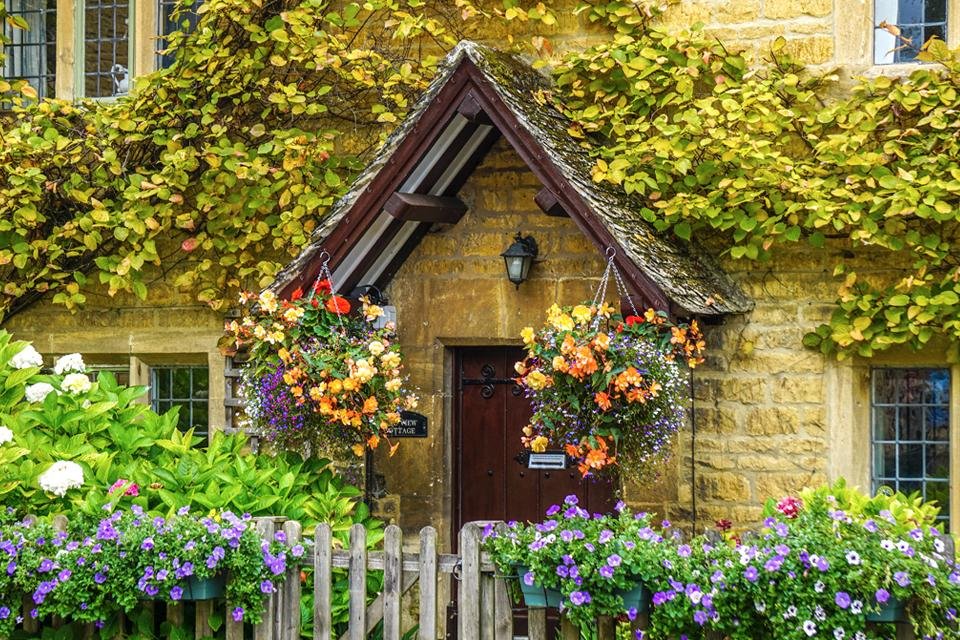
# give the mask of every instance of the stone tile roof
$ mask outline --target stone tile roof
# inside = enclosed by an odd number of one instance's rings
[[[508,108],[516,122],[542,147],[545,159],[553,164],[568,184],[585,203],[636,266],[674,305],[690,314],[717,315],[750,311],[754,304],[707,252],[696,244],[658,233],[640,214],[641,203],[614,184],[593,182],[591,175],[593,160],[588,150],[566,132],[571,122],[556,109],[535,97],[554,88],[551,80],[514,55],[464,40],[448,54],[435,78],[401,125],[396,129],[313,234],[311,243],[278,276],[271,288],[279,290],[295,279],[322,251],[324,241],[389,162],[398,147],[413,131],[425,110],[460,67],[468,61],[479,71],[485,84],[494,91]]]

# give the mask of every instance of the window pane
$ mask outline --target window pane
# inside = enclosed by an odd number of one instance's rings
[[[173,366],[152,368],[152,376],[156,386],[156,391],[153,397],[153,405],[158,411],[172,407],[179,407],[178,427],[183,430],[193,428],[196,435],[206,438],[208,430],[209,371],[206,367]]]
[[[919,24],[923,23],[924,4],[923,0],[899,0],[898,7],[898,25],[902,26],[914,24]]]
[[[875,491],[887,486],[905,493],[919,492],[931,499],[936,499],[946,510],[949,506],[943,494],[949,485],[950,448],[949,442],[950,406],[950,374],[948,369],[902,368],[877,368],[872,371],[871,383],[872,484]]]
[[[84,46],[84,95],[91,97],[107,97],[127,94],[129,86],[129,0],[86,0],[84,15],[85,23]]]
[[[874,440],[881,441],[894,441],[897,436],[896,424],[897,410],[895,407],[875,407],[873,411],[874,416],[873,421],[873,433]]]
[[[926,0],[925,5],[925,22],[930,23],[941,22],[945,22],[946,18],[946,0]]]
[[[199,17],[196,10],[202,4],[202,0],[184,0],[180,2],[176,0],[158,0],[158,49],[165,52],[158,55],[158,67],[163,68],[169,67],[175,60],[175,51],[165,51],[168,46],[165,36],[177,31],[188,33],[196,28]]]
[[[941,25],[929,25],[924,28],[923,44],[935,37],[941,41],[945,40],[945,25],[939,24]]]
[[[37,92],[40,98],[54,96],[56,63],[56,0],[5,0],[5,5],[9,14],[22,18],[28,25],[27,29],[15,28],[5,21],[0,26],[9,42],[2,48],[6,58],[2,68],[3,78],[10,80],[26,80]]]
[[[176,399],[186,399],[190,398],[191,384],[191,368],[177,368],[172,370],[173,387],[172,388],[172,397]]]

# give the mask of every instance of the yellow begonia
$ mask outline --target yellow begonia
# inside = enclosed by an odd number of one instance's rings
[[[398,378],[392,378],[385,383],[385,387],[387,391],[394,392],[398,391],[402,385],[402,381]]]
[[[381,355],[384,352],[385,348],[382,342],[374,340],[368,345],[368,349],[372,355],[377,356]]]
[[[579,324],[586,324],[591,319],[592,313],[592,309],[584,305],[577,305],[572,310],[571,314],[574,320]]]
[[[575,325],[573,320],[568,314],[562,314],[552,320],[551,322],[556,329],[563,331],[572,331]]]
[[[401,359],[399,354],[395,352],[387,352],[382,356],[380,361],[384,369],[395,369],[399,367],[401,363]]]
[[[566,361],[562,356],[558,355],[553,358],[552,365],[553,369],[562,372],[567,370],[568,366]]]
[[[287,321],[292,323],[298,321],[303,315],[305,311],[302,307],[289,307],[283,314],[283,318]]]
[[[545,451],[549,442],[547,438],[541,435],[542,436],[538,436],[531,441],[530,446],[531,450],[537,453],[541,453]]]
[[[362,383],[368,382],[377,374],[377,369],[371,365],[367,360],[361,359],[356,362],[355,367],[355,377]]]
[[[276,294],[271,291],[263,291],[258,298],[258,303],[261,308],[268,313],[272,313],[277,310],[278,306]]]
[[[526,345],[532,344],[535,340],[535,330],[531,327],[526,327],[522,329],[520,334],[523,341]]]
[[[542,372],[535,370],[527,375],[525,379],[525,384],[530,388],[534,390],[540,390],[546,387],[548,379]]]

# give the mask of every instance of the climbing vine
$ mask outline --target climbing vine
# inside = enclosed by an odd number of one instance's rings
[[[8,318],[46,295],[71,310],[83,305],[91,286],[104,287],[111,296],[125,290],[145,299],[155,281],[164,279],[193,292],[216,309],[233,302],[238,288],[263,286],[306,243],[316,225],[366,157],[425,87],[444,52],[472,29],[502,22],[552,24],[556,18],[542,3],[507,0],[482,3],[469,0],[368,0],[362,3],[317,0],[207,0],[199,7],[197,28],[167,39],[177,58],[171,67],[139,79],[131,96],[113,102],[36,100],[36,92],[24,82],[0,83],[0,102],[13,103],[13,110],[0,117],[0,317]]]
[[[237,288],[265,284],[302,245],[363,161],[428,82],[442,53],[464,34],[479,37],[512,21],[510,32],[527,35],[558,20],[546,3],[505,0],[486,4],[464,0],[370,0],[361,4],[316,0],[204,1],[196,30],[170,38],[178,56],[173,66],[139,80],[131,97],[111,103],[35,101],[27,86],[0,82],[0,90],[15,109],[0,124],[0,317],[8,317],[45,295],[72,310],[85,302],[90,279],[112,294],[126,290],[146,298],[155,279],[168,278],[218,308],[231,301]],[[867,356],[900,343],[919,348],[940,334],[960,344],[960,251],[956,246],[960,209],[960,53],[934,40],[918,56],[927,63],[905,78],[875,77],[844,85],[791,59],[782,40],[775,41],[764,64],[754,65],[695,27],[688,33],[668,33],[656,27],[657,6],[643,0],[583,1],[578,14],[608,32],[592,31],[598,44],[566,54],[555,68],[555,102],[573,121],[569,132],[596,156],[592,179],[613,182],[638,199],[642,214],[661,231],[694,240],[722,237],[729,257],[764,262],[786,247],[806,244],[834,267],[837,308],[829,323],[813,328],[803,343],[828,354]],[[866,261],[903,270],[883,277],[859,268]],[[549,42],[539,35],[532,43],[549,55]]]
[[[656,12],[643,2],[606,2],[583,7],[591,20],[608,24],[617,34],[599,45],[568,55],[554,71],[558,87],[556,102],[574,121],[569,134],[581,138],[596,156],[592,179],[615,183],[640,200],[643,216],[661,230],[694,241],[721,235],[732,258],[765,261],[786,245],[805,243],[831,261],[837,281],[837,307],[830,321],[807,334],[803,344],[829,354],[869,356],[899,343],[920,348],[938,334],[960,341],[960,250],[957,234],[960,217],[960,50],[950,51],[940,40],[925,44],[918,57],[927,63],[902,80],[880,77],[855,81],[852,88],[838,87],[836,75],[812,72],[789,57],[782,39],[775,41],[765,65],[749,69],[745,60],[695,28],[690,34],[667,34],[652,25]],[[902,271],[893,277],[879,278],[854,268],[863,259]]]

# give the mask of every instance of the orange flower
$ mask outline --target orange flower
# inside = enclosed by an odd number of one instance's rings
[[[597,334],[593,341],[592,341],[595,349],[602,352],[607,350],[609,347],[610,339],[608,335],[602,332]]]
[[[374,434],[370,436],[367,440],[367,444],[371,449],[375,449],[378,447],[380,439],[379,436]]]
[[[595,403],[604,411],[608,411],[611,407],[610,396],[605,392],[602,391],[595,393],[594,398]]]
[[[326,300],[325,307],[329,312],[341,315],[347,314],[351,311],[351,306],[348,300],[339,296],[334,295]]]
[[[290,297],[290,301],[295,301],[301,299],[303,296],[303,289],[299,287],[293,291]]]
[[[313,290],[317,293],[331,293],[332,289],[331,282],[327,279],[317,280]]]
[[[365,414],[372,414],[378,409],[379,405],[376,397],[372,396],[365,400],[363,404],[362,411]]]
[[[572,352],[576,347],[576,343],[572,335],[568,333],[565,337],[561,345],[560,349],[562,354],[568,354]]]

